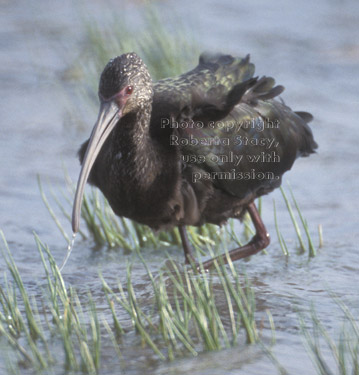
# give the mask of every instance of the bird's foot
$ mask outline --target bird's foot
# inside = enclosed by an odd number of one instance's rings
[[[218,265],[224,264],[248,257],[255,254],[264,249],[269,245],[270,239],[269,235],[263,223],[254,203],[252,202],[247,206],[247,210],[253,222],[256,232],[252,239],[245,245],[232,250],[229,252],[218,256],[201,263],[197,263],[192,254],[186,231],[184,226],[179,227],[185,255],[186,264],[191,264],[193,268],[199,272],[207,271],[214,266],[217,261]]]

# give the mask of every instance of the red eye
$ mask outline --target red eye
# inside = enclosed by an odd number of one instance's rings
[[[133,86],[127,86],[126,90],[125,91],[126,95],[131,95],[133,91]]]

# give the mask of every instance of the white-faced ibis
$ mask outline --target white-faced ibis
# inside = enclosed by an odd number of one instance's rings
[[[146,65],[136,53],[127,53],[113,59],[107,64],[101,75],[99,86],[100,109],[97,121],[88,140],[80,147],[79,156],[82,164],[73,209],[72,225],[74,233],[78,231],[82,198],[86,181],[100,189],[117,215],[127,217],[157,230],[178,226],[187,263],[192,259],[191,248],[187,237],[185,225],[200,226],[206,223],[223,224],[229,218],[241,218],[247,210],[252,220],[257,233],[249,243],[229,252],[230,258],[234,261],[257,253],[269,244],[269,236],[254,203],[255,199],[279,187],[283,173],[291,168],[297,157],[310,155],[317,146],[307,123],[313,118],[309,113],[293,111],[276,97],[285,89],[281,86],[274,86],[274,79],[269,77],[254,78],[254,65],[249,62],[249,56],[241,59],[226,55],[201,55],[197,68],[174,78],[163,79],[153,84]],[[203,264],[206,269],[214,263],[212,259]]]

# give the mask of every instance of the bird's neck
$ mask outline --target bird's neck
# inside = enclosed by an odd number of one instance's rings
[[[152,107],[150,103],[142,107],[139,111],[125,115],[115,129],[113,136],[113,149],[112,153],[121,165],[124,174],[123,178],[127,178],[129,183],[133,182],[136,187],[146,189],[151,185],[156,176],[162,170],[162,156],[160,150],[150,136],[150,120]]]

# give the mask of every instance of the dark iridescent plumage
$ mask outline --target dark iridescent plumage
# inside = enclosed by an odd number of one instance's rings
[[[254,199],[273,190],[280,185],[282,173],[290,169],[296,157],[309,155],[317,147],[307,123],[312,116],[304,112],[294,112],[281,101],[274,98],[283,91],[283,86],[274,86],[274,79],[267,77],[253,78],[254,65],[249,62],[249,57],[237,59],[227,55],[202,55],[196,68],[178,77],[161,80],[153,85],[146,66],[135,53],[120,56],[110,61],[101,75],[99,94],[101,101],[100,115],[90,140],[84,143],[79,151],[80,159],[83,164],[74,205],[73,222],[74,233],[78,230],[80,208],[84,184],[89,176],[90,183],[100,188],[117,215],[127,217],[157,229],[180,226],[186,257],[190,253],[184,230],[184,225],[201,225],[207,222],[221,224],[231,217],[240,217],[246,209],[250,212],[258,234],[251,243],[240,249],[242,256],[237,250],[233,260],[257,252],[257,248],[268,243],[268,237],[253,204]]]

